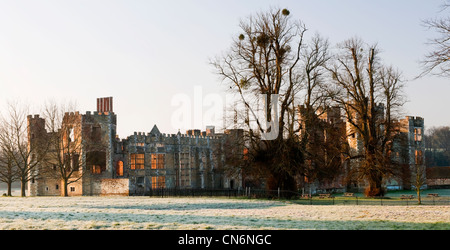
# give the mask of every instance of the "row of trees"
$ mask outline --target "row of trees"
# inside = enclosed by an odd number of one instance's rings
[[[80,154],[82,147],[86,147],[86,143],[81,141],[81,136],[76,136],[81,133],[81,128],[74,126],[77,123],[68,119],[75,119],[75,116],[65,116],[67,110],[71,110],[72,105],[65,106],[57,104],[53,102],[49,102],[45,106],[42,113],[45,120],[39,119],[35,119],[29,120],[30,109],[25,105],[17,103],[8,103],[7,108],[7,112],[2,115],[0,119],[0,181],[7,184],[7,195],[11,196],[11,186],[13,182],[18,181],[21,183],[21,196],[26,196],[26,186],[28,182],[33,181],[44,176],[52,176],[61,180],[61,184],[64,196],[67,196],[67,186],[81,178],[82,171],[79,171],[87,159]]]
[[[392,141],[397,128],[394,121],[405,100],[403,94],[404,83],[398,70],[382,63],[378,46],[368,44],[358,38],[351,38],[331,48],[328,40],[322,36],[317,34],[308,39],[304,36],[308,30],[303,22],[292,19],[288,9],[272,9],[266,12],[257,13],[240,22],[241,34],[234,39],[229,51],[211,61],[213,67],[231,91],[237,94],[244,105],[242,124],[249,132],[245,140],[246,154],[243,171],[253,175],[266,177],[269,188],[295,189],[297,175],[311,179],[318,176],[333,176],[345,160],[358,158],[361,164],[354,170],[357,177],[368,182],[368,196],[382,195],[382,178],[392,173],[389,154],[392,150]],[[313,140],[318,127],[325,126],[319,114],[328,112],[337,105],[343,111],[342,115],[354,133],[358,135],[363,147],[361,152],[351,153],[344,137],[353,133],[337,133],[332,140],[331,132],[337,129],[329,126],[328,140]],[[257,103],[263,96],[268,96],[263,112],[259,112],[261,108]],[[262,134],[273,133],[276,128],[276,138],[266,139]],[[379,104],[383,104],[384,110],[379,110]],[[302,111],[299,116],[300,106]]]
[[[427,134],[425,135],[426,147],[426,153],[425,157],[426,161],[426,167],[445,166],[450,166],[450,127],[446,126],[442,126],[440,127],[433,127],[427,130]]]

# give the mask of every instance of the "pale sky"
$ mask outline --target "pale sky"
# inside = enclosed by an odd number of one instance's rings
[[[307,1],[301,0],[221,0],[167,0],[163,1],[143,0],[0,0],[0,108],[8,100],[20,99],[34,107],[36,114],[45,101],[50,100],[77,102],[80,113],[96,110],[96,98],[114,96],[114,111],[118,117],[118,133],[121,139],[136,132],[149,132],[155,123],[163,133],[176,133],[179,128],[172,126],[171,117],[178,107],[170,105],[172,98],[179,93],[194,98],[195,87],[199,85],[203,97],[209,94],[223,95],[225,89],[209,64],[209,59],[227,50],[231,44],[232,37],[240,33],[238,25],[240,19],[273,6],[289,9],[293,18],[302,20],[309,30],[307,37],[317,32],[329,39],[332,45],[357,35],[369,44],[378,43],[384,62],[399,69],[406,79],[412,79],[420,73],[418,62],[429,48],[426,44],[427,39],[436,35],[422,26],[422,20],[448,15],[448,12],[439,12],[443,0],[384,0],[372,1],[350,0]],[[424,117],[426,127],[450,125],[450,112],[446,112],[450,104],[450,79],[430,77],[408,81],[406,91],[409,102],[404,106],[405,115]],[[192,120],[192,128],[205,129],[204,125],[222,125],[218,124],[204,124],[199,128]]]

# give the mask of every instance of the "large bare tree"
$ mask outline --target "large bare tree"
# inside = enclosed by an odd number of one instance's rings
[[[305,175],[304,155],[307,155],[306,141],[319,121],[317,117],[317,111],[327,105],[327,92],[321,91],[322,86],[326,85],[325,66],[330,58],[328,40],[316,34],[310,39],[305,38],[306,27],[301,21],[292,19],[289,10],[273,8],[265,12],[260,12],[241,21],[239,26],[241,30],[240,35],[234,38],[229,51],[211,62],[218,74],[233,93],[237,94],[244,108],[236,111],[234,118],[235,122],[239,116],[243,118],[241,124],[246,133],[245,148],[246,152],[244,165],[248,168],[246,172],[265,176],[270,189],[282,188],[287,189],[297,189],[295,177]],[[299,131],[300,127],[298,113],[300,105],[308,111],[302,114],[302,118],[308,130],[300,136]]]
[[[241,34],[234,39],[229,51],[211,62],[217,73],[233,92],[237,93],[247,112],[246,123],[242,124],[248,133],[248,155],[265,175],[269,176],[269,188],[292,188],[293,176],[301,163],[301,157],[296,153],[298,138],[292,131],[294,121],[286,118],[293,115],[289,113],[295,103],[295,91],[299,86],[301,80],[299,74],[298,69],[303,41],[303,36],[306,29],[303,23],[299,21],[293,21],[287,9],[271,9],[266,12],[261,12],[250,16],[240,22]]]
[[[332,75],[332,81],[335,93],[334,100],[343,108],[348,126],[347,133],[357,138],[362,142],[362,148],[358,149],[357,145],[354,146],[353,158],[360,158],[360,164],[352,169],[357,172],[359,179],[367,180],[368,186],[365,193],[369,196],[378,196],[383,194],[382,185],[383,178],[394,173],[390,161],[390,154],[393,137],[398,129],[395,125],[394,120],[395,111],[403,105],[402,92],[403,85],[400,74],[391,67],[386,67],[381,63],[378,49],[376,45],[367,45],[360,39],[354,38],[345,41],[339,45],[339,51],[334,60],[334,66],[329,68]]]
[[[327,91],[326,90],[329,83],[327,66],[331,58],[328,40],[317,34],[304,44],[304,48],[301,54],[300,67],[299,66],[301,78],[300,91],[298,92],[300,105],[297,110],[299,117],[299,128],[300,138],[304,161],[305,161],[302,174],[309,184],[316,181],[322,182],[326,180],[331,181],[341,173],[341,157],[345,151],[345,140],[343,128],[343,124],[341,120],[339,107],[332,107],[332,102],[333,92]]]
[[[48,145],[44,139],[35,139],[35,147],[29,147],[28,141],[31,136],[29,132],[30,123],[28,119],[29,109],[26,105],[21,104],[18,102],[10,102],[7,106],[7,113],[3,115],[1,119],[0,136],[0,143],[4,158],[7,162],[7,164],[15,165],[17,176],[21,183],[21,196],[26,196],[26,186],[28,182],[38,178],[40,173],[36,170],[44,160],[46,153],[48,149]],[[44,138],[46,135],[34,134],[38,138]],[[40,124],[36,124],[36,126],[40,126]]]
[[[78,182],[81,178],[86,176],[91,173],[101,173],[102,169],[99,165],[90,164],[90,169],[87,168],[87,163],[94,163],[106,159],[96,159],[100,157],[106,158],[105,154],[98,154],[92,153],[101,151],[105,149],[105,145],[101,142],[101,134],[99,130],[91,131],[90,127],[83,127],[82,117],[78,112],[74,112],[75,108],[75,104],[59,104],[50,100],[45,106],[43,113],[46,123],[46,129],[48,133],[47,139],[49,144],[49,149],[46,156],[47,171],[47,177],[54,178],[62,181],[62,196],[68,196],[68,186],[73,183]]]
[[[46,122],[46,126],[48,133],[47,139],[50,146],[46,159],[47,167],[49,170],[46,177],[54,178],[62,181],[63,190],[62,196],[68,196],[68,185],[77,181],[81,178],[83,158],[81,153],[82,147],[80,123],[77,122],[77,116],[71,115],[68,111],[73,109],[58,104],[54,102],[48,102],[45,106],[44,111],[44,115]]]

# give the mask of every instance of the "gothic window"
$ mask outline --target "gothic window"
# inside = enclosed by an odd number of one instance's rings
[[[180,153],[180,171],[179,169],[180,186],[183,187],[190,186],[189,165],[189,153]]]
[[[153,176],[152,179],[152,189],[165,188],[165,176]]]
[[[154,169],[164,169],[165,161],[164,156],[166,155],[162,154],[151,154],[151,168]]]
[[[144,169],[144,154],[132,154],[130,155],[131,169]]]
[[[116,175],[119,176],[123,176],[123,161],[119,161],[117,162],[116,171]]]
[[[418,142],[422,141],[422,129],[420,128],[415,128],[414,131],[414,138],[416,142]]]
[[[422,165],[423,163],[423,154],[421,150],[416,150],[415,153],[415,164],[418,165]]]

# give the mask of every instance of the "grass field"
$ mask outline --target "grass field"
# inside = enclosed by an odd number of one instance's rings
[[[136,197],[0,197],[0,229],[62,229],[66,230],[79,229],[167,229],[171,230],[184,229],[204,230],[209,229],[242,229],[246,230],[263,229],[333,229],[337,230],[374,229],[446,230],[450,229],[450,206],[380,206],[374,205],[366,206],[340,205],[328,206],[302,205],[289,201],[279,201],[220,198],[160,198]]]

